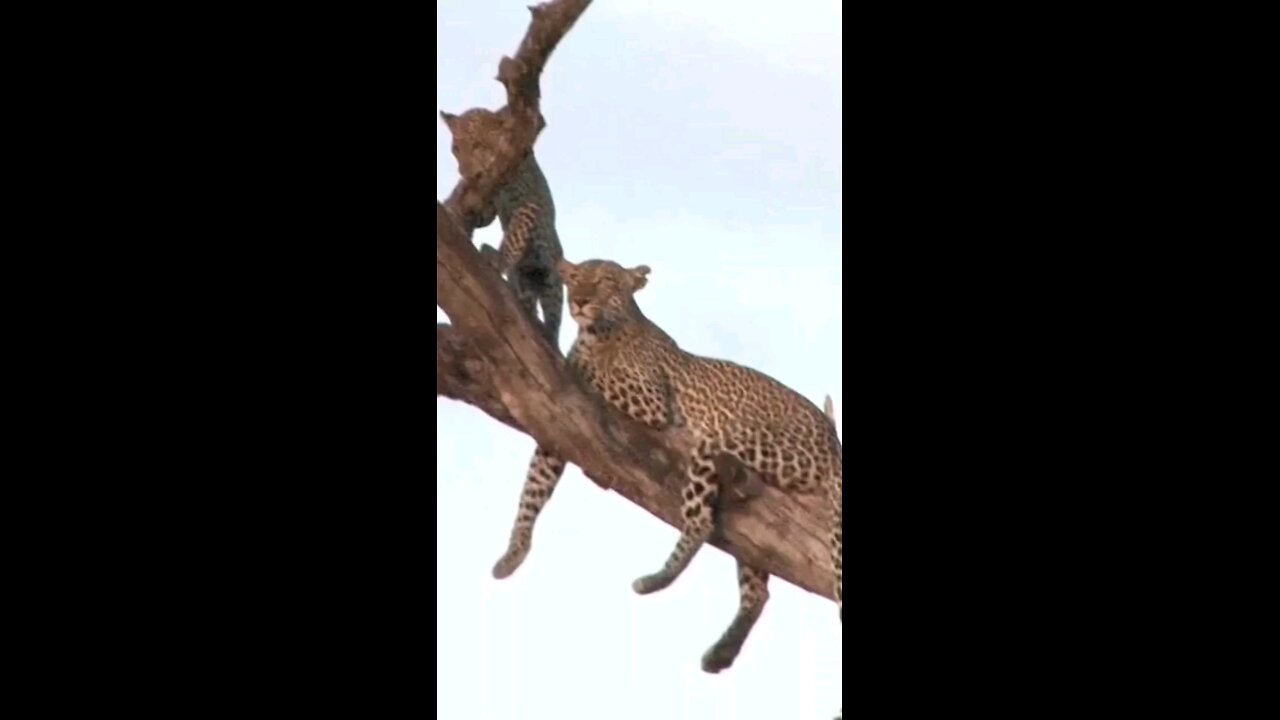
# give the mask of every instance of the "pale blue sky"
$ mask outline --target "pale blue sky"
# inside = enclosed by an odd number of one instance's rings
[[[750,0],[657,0],[622,2],[596,1],[555,52],[543,78],[543,111],[548,123],[535,150],[555,194],[559,232],[568,260],[601,257],[652,268],[648,286],[636,297],[644,312],[690,351],[735,360],[769,373],[819,404],[831,392],[842,432],[841,149],[841,8],[836,0],[795,0],[781,5]],[[734,666],[716,676],[701,672],[700,657],[731,621],[737,602],[734,562],[723,552],[707,546],[671,588],[642,598],[631,591],[631,580],[660,568],[679,533],[613,493],[604,492],[571,465],[539,522],[529,557],[513,576],[500,582],[489,575],[507,540],[534,442],[461,403],[437,401],[438,716],[443,720],[641,720],[761,720],[829,718],[842,706],[841,628],[834,603],[774,579],[769,604]],[[513,52],[530,19],[523,0],[440,0],[438,12],[437,108],[459,113],[472,106],[499,107],[504,89],[493,79],[500,56]],[[437,197],[445,197],[458,178],[447,131],[437,115]],[[577,330],[565,309],[560,346],[567,350]],[[476,242],[499,243],[497,222],[477,233]]]

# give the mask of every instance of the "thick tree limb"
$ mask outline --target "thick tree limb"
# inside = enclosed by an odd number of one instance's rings
[[[679,527],[684,458],[693,445],[685,430],[656,432],[604,405],[569,372],[563,359],[546,344],[505,283],[486,265],[446,210],[437,203],[437,301],[454,322],[453,328],[437,328],[437,341],[450,343],[443,352],[438,344],[437,394],[470,403],[506,424],[532,436],[540,444],[581,468],[590,479],[620,494],[673,527]],[[711,543],[734,556],[809,591],[833,598],[832,580],[826,539],[829,516],[825,496],[792,497],[765,485],[730,458],[722,457],[716,466],[725,475],[730,499],[752,498],[747,502],[727,502],[722,509],[722,532]],[[660,563],[670,548],[655,548],[655,563]],[[442,382],[441,357],[453,368]],[[452,375],[459,368],[471,368],[462,375]],[[650,568],[637,568],[638,576]]]
[[[491,375],[492,371],[489,365],[452,326],[438,323],[436,340],[437,356],[437,395],[459,400],[478,407],[487,414],[514,429],[527,434],[527,430],[512,417],[498,396]]]
[[[498,274],[484,264],[470,240],[468,223],[458,220],[472,217],[488,203],[531,148],[544,123],[538,107],[540,73],[551,51],[585,9],[591,0],[557,0],[533,8],[533,21],[514,58],[503,58],[498,75],[509,93],[501,136],[493,139],[499,154],[489,173],[463,179],[448,197],[449,209],[437,202],[437,302],[454,324],[437,326],[437,395],[472,404],[504,424],[532,436],[541,445],[574,464],[599,485],[615,491],[673,527],[679,527],[684,458],[689,455],[693,440],[683,428],[658,433],[604,404],[567,369],[564,360],[544,339]],[[722,455],[716,466],[725,488],[720,530],[711,545],[804,589],[829,598],[835,597],[827,540],[830,517],[825,496],[792,497],[766,485],[734,459]],[[655,570],[671,548],[654,548],[654,567],[635,568],[637,576]],[[513,497],[519,492],[513,477]]]

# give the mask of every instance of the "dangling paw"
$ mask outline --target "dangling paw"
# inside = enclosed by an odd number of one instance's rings
[[[529,545],[527,544],[512,545],[500,560],[494,566],[492,572],[494,578],[499,579],[503,579],[511,575],[523,562],[529,551]]]
[[[704,672],[715,674],[732,666],[738,654],[738,649],[726,647],[717,643],[704,654],[701,660],[701,665]]]
[[[633,582],[632,587],[637,594],[644,595],[663,589],[669,586],[673,579],[667,574],[663,572],[653,574],[642,577]]]

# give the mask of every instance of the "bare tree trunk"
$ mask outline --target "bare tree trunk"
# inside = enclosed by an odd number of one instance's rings
[[[613,490],[671,526],[679,528],[683,461],[692,448],[692,440],[683,429],[656,432],[604,404],[567,369],[564,359],[544,339],[500,276],[483,262],[472,243],[467,219],[487,204],[530,149],[544,124],[539,108],[539,76],[551,52],[591,0],[556,0],[531,8],[534,18],[514,58],[502,58],[497,76],[507,89],[508,105],[497,112],[505,119],[501,136],[493,139],[500,152],[491,172],[476,178],[463,178],[444,205],[437,203],[437,302],[453,323],[437,325],[437,395],[471,404],[501,422],[533,437],[539,444],[576,465],[599,486]],[[824,496],[792,497],[762,483],[759,477],[726,455],[716,465],[725,483],[721,528],[710,544],[803,589],[834,599],[833,578],[826,538],[831,516]],[[512,478],[512,498],[520,493],[520,478]]]

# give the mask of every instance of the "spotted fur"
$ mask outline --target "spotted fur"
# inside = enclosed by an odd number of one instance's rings
[[[829,394],[824,397],[824,403],[823,408],[824,412],[830,420],[834,428],[838,431],[838,423],[835,415],[834,406],[831,396]],[[840,714],[834,720],[842,720],[842,710]],[[837,548],[834,552],[839,552],[839,548]],[[839,541],[838,536],[835,541]],[[841,620],[842,618],[842,608],[841,610]],[[835,542],[832,543],[834,548]]]
[[[680,424],[692,430],[697,446],[687,464],[687,480],[682,492],[683,525],[679,541],[661,570],[633,582],[635,591],[644,595],[669,586],[681,573],[713,532],[718,485],[714,457],[721,452],[729,453],[783,490],[799,493],[826,491],[833,506],[830,540],[836,598],[842,618],[842,452],[834,420],[801,395],[763,373],[729,361],[702,357],[683,351],[672,338],[643,315],[633,296],[646,285],[647,265],[628,269],[608,260],[591,260],[576,265],[562,260],[558,267],[568,289],[570,312],[580,329],[567,358],[570,366],[614,406],[657,429]],[[564,470],[564,463],[539,447],[532,461],[508,550],[493,570],[496,577],[506,577],[517,569],[529,551],[534,524]],[[769,597],[767,572],[738,562],[739,609],[731,624],[702,658],[703,670],[714,673],[731,666]]]
[[[537,223],[541,208],[535,203],[531,201],[521,206],[513,213],[509,223],[505,226],[503,238],[498,249],[486,244],[481,245],[480,254],[495,270],[504,275],[511,271],[527,251],[537,229]],[[536,308],[527,305],[526,309],[536,320]]]
[[[564,257],[555,226],[555,210],[549,186],[531,150],[507,183],[498,190],[492,204],[481,210],[478,217],[472,219],[475,227],[488,227],[497,216],[504,231],[502,247],[495,251],[488,244],[481,248],[482,255],[499,266],[519,301],[534,321],[538,322],[537,307],[541,305],[543,334],[554,347],[559,347],[559,336],[563,307],[563,286],[555,264]],[[453,137],[452,150],[463,178],[473,178],[489,171],[495,160],[497,149],[494,138],[501,137],[502,118],[496,113],[480,108],[473,108],[460,115],[440,112]]]

